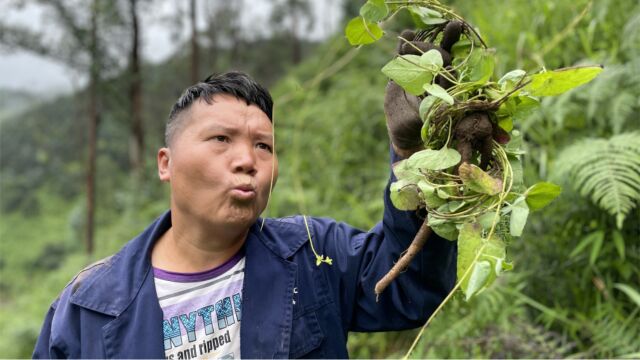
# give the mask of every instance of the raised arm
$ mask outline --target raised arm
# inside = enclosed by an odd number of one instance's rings
[[[341,311],[345,331],[380,331],[404,329],[422,325],[453,287],[455,282],[456,254],[456,243],[433,234],[428,238],[425,246],[412,262],[408,269],[404,272],[377,298],[374,292],[375,285],[389,270],[409,245],[423,222],[413,211],[401,211],[396,209],[390,201],[389,192],[389,184],[395,180],[392,174],[384,192],[384,211],[383,220],[367,232],[356,229],[346,224],[323,218],[314,218],[311,222],[314,244],[320,252],[332,258],[332,265],[319,267],[325,272],[333,296]],[[399,159],[392,150],[392,162]]]

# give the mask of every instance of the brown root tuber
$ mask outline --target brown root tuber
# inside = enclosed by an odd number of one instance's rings
[[[494,130],[493,125],[486,112],[474,112],[467,115],[458,121],[454,130],[454,137],[457,141],[457,149],[461,156],[461,163],[469,163],[473,156],[473,151],[476,150],[480,152],[481,157],[480,168],[484,170],[488,168],[490,161],[493,147],[492,143]]]
[[[449,53],[450,53],[453,46],[459,39],[462,33],[463,29],[463,23],[457,20],[453,20],[448,22],[443,31],[443,36],[440,45],[441,48]]]
[[[398,277],[403,271],[407,269],[412,260],[420,251],[424,246],[431,232],[431,228],[427,224],[426,218],[424,221],[407,250],[383,278],[377,282],[374,290],[377,297],[388,287],[390,283]]]

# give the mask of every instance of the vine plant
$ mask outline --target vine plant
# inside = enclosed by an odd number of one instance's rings
[[[493,80],[495,55],[475,29],[461,17],[437,0],[369,0],[360,8],[360,15],[347,24],[345,34],[351,45],[358,46],[373,43],[385,35],[380,25],[401,11],[408,11],[419,28],[413,40],[400,37],[401,41],[419,40],[434,44],[446,37],[448,25],[455,22],[461,33],[450,52],[452,63],[446,67],[441,52],[435,48],[424,52],[416,47],[416,54],[398,55],[382,68],[382,72],[407,92],[420,98],[419,114],[423,122],[421,134],[425,149],[394,165],[393,171],[397,179],[391,186],[391,199],[395,207],[402,210],[427,211],[425,221],[408,250],[390,271],[376,286],[375,291],[378,295],[409,263],[422,246],[432,230],[445,239],[458,241],[457,280],[455,287],[427,322],[424,328],[459,288],[467,300],[490,286],[501,273],[513,268],[507,257],[506,247],[513,238],[521,236],[530,211],[541,209],[561,193],[561,187],[548,182],[541,182],[528,187],[524,186],[521,159],[521,134],[513,125],[539,106],[539,97],[557,95],[590,81],[602,71],[602,66],[573,67],[531,74],[519,69],[508,72],[497,81]],[[483,122],[490,127],[489,137],[480,142],[472,133]],[[409,353],[421,335],[421,331]]]

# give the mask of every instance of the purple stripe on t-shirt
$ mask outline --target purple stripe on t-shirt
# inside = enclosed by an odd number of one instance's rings
[[[234,256],[224,263],[212,269],[203,271],[202,272],[186,273],[173,272],[164,270],[154,267],[153,269],[155,277],[164,280],[176,282],[195,282],[208,280],[221,275],[237,264],[241,260],[244,255],[244,252],[241,248]]]

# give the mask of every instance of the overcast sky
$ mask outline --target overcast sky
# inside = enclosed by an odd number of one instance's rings
[[[8,53],[3,50],[0,54],[0,88],[20,89],[49,94],[71,91],[84,83],[84,78],[64,66],[50,60],[22,51]],[[163,19],[175,13],[179,6],[185,7],[188,3],[183,0],[163,0],[154,2],[155,8],[151,11],[141,12],[141,26],[143,30],[142,51],[145,60],[155,62],[163,60],[172,54],[177,44],[171,40],[171,32]],[[47,26],[52,27],[51,22],[46,21],[46,13],[40,5],[29,5],[20,10],[10,7],[8,1],[0,1],[0,12],[6,22],[26,25],[35,30],[55,33],[55,28],[43,28]],[[324,38],[337,30],[340,17],[339,0],[324,0],[322,1],[312,1],[315,15],[314,27],[310,33],[310,37],[316,39]],[[256,24],[267,22],[270,10],[270,0],[245,0],[245,4],[250,3],[250,6],[244,5],[242,22],[248,29]],[[204,1],[233,1],[231,0],[200,0],[201,5]],[[183,40],[188,34],[188,30],[185,26]],[[201,15],[201,27],[204,22]]]

